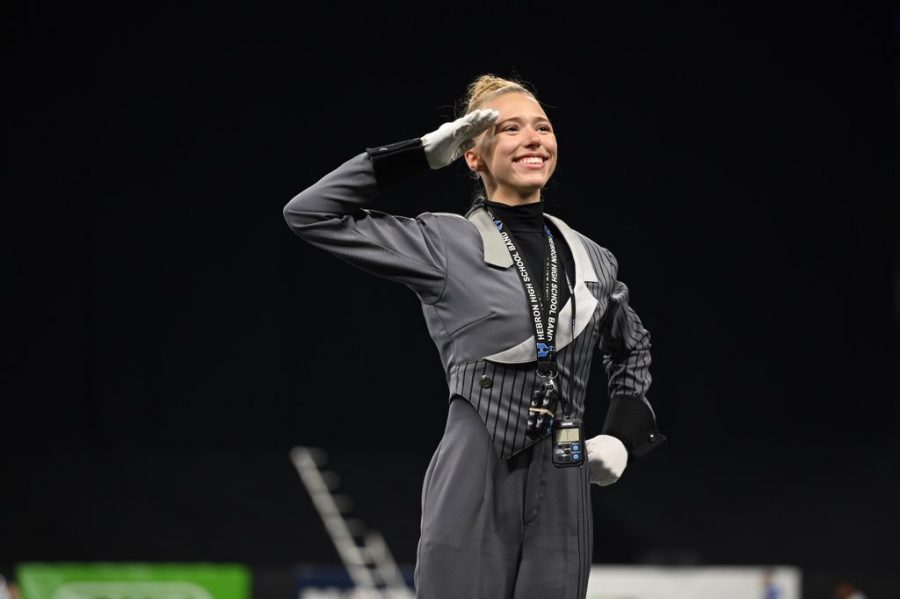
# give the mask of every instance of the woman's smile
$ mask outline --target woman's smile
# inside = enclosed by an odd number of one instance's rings
[[[547,164],[547,160],[542,156],[527,156],[514,160],[515,163],[528,170],[540,170]]]
[[[547,162],[542,158],[522,158],[521,160],[517,160],[514,162],[523,168],[532,171],[538,171],[542,169]]]

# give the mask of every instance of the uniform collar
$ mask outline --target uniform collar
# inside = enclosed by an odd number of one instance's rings
[[[469,221],[473,223],[479,232],[483,242],[484,254],[484,260],[487,264],[505,269],[513,265],[512,258],[497,227],[490,218],[483,205],[479,204],[471,209],[466,217]],[[575,276],[577,282],[597,282],[597,277],[583,243],[575,232],[562,220],[548,213],[543,214],[555,225],[562,235],[570,249],[575,263]]]
[[[562,220],[545,212],[544,216],[554,224],[567,243],[572,254],[575,265],[575,279],[574,292],[576,313],[574,335],[569,327],[560,327],[556,344],[558,351],[573,341],[586,327],[591,318],[598,303],[597,299],[587,286],[586,282],[598,282],[597,275],[580,235],[573,230]],[[478,230],[483,242],[484,260],[489,265],[504,269],[509,268],[513,263],[512,258],[497,227],[488,215],[482,204],[471,208],[466,217]],[[505,363],[525,363],[535,360],[535,343],[533,333],[530,337],[500,352],[485,357],[484,359]],[[572,318],[572,295],[560,312],[560,322],[570,322]]]

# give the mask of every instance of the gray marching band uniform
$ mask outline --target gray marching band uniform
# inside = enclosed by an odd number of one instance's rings
[[[416,569],[417,596],[431,599],[584,598],[591,561],[592,531],[588,465],[560,469],[551,463],[550,437],[535,440],[525,433],[531,393],[537,385],[534,332],[521,281],[496,225],[480,205],[466,215],[425,212],[412,219],[370,209],[371,202],[382,190],[427,165],[420,141],[410,140],[361,152],[294,197],[283,209],[289,227],[304,240],[367,272],[405,284],[419,297],[427,327],[445,369],[450,405],[445,433],[426,472],[422,495],[422,521]],[[582,418],[593,350],[600,348],[608,376],[610,406],[602,432],[621,439],[632,457],[643,455],[664,441],[645,393],[650,385],[650,335],[628,302],[628,289],[616,279],[618,265],[613,254],[550,214],[545,214],[562,236],[574,259],[574,337],[572,329],[572,297],[560,310],[556,341],[561,395],[570,403],[568,417]]]

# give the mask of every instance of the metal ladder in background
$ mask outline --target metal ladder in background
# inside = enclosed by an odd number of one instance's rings
[[[320,470],[328,458],[322,449],[297,446],[290,451],[290,457],[317,510],[354,585],[353,599],[414,599],[415,595],[408,586],[382,535],[375,530],[367,529],[360,520],[345,519],[344,514],[351,509],[352,503],[348,497],[331,493],[340,485],[337,473]]]

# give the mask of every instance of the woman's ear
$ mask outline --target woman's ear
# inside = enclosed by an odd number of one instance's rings
[[[474,172],[478,171],[480,164],[480,158],[478,154],[473,148],[469,150],[465,151],[464,156],[469,169]]]

